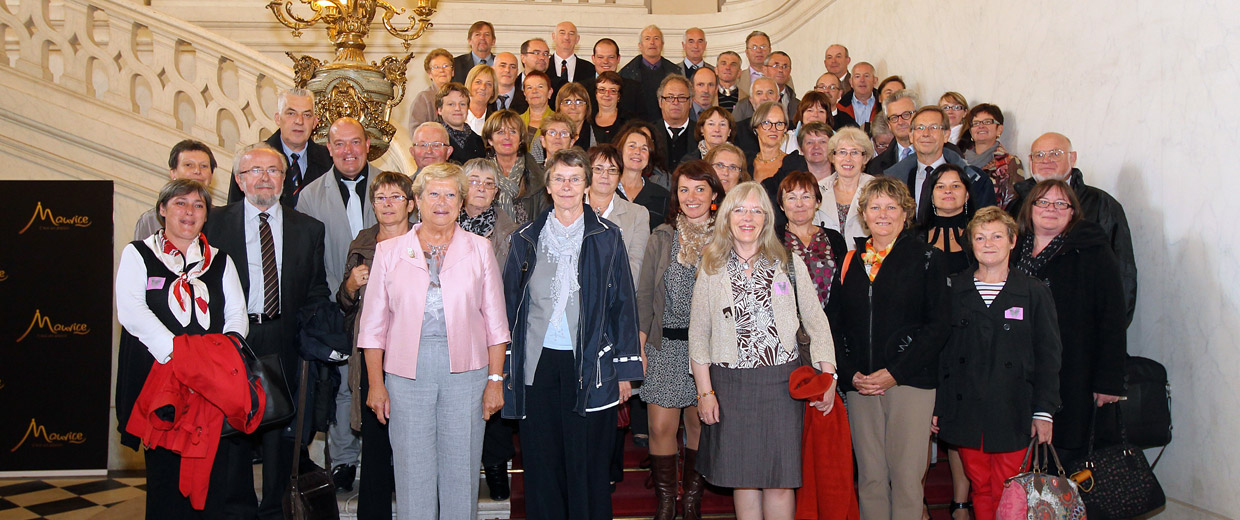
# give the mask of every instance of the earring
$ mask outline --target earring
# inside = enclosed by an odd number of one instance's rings
[[[718,208],[716,203],[711,203],[710,207],[710,211],[717,211]]]

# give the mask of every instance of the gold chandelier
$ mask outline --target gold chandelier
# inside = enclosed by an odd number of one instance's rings
[[[327,142],[327,130],[333,122],[341,117],[353,117],[362,123],[370,140],[369,160],[375,160],[386,152],[397,128],[389,122],[391,110],[404,99],[407,66],[413,55],[386,56],[377,63],[367,63],[364,56],[365,40],[377,11],[382,9],[382,24],[390,35],[402,40],[405,51],[433,25],[429,20],[436,10],[437,0],[417,0],[407,26],[397,28],[392,19],[405,13],[406,9],[397,9],[384,0],[273,0],[267,5],[280,23],[291,29],[294,37],[301,37],[302,30],[323,22],[326,26],[328,37],[335,45],[336,53],[334,61],[327,62],[305,55],[299,57],[286,52],[294,64],[294,85],[314,92],[319,123],[312,133],[313,140],[322,144]],[[293,4],[307,4],[312,14],[305,18],[293,12]]]

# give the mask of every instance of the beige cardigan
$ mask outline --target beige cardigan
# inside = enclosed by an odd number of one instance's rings
[[[689,334],[689,352],[692,360],[700,364],[734,364],[739,358],[734,314],[730,312],[725,316],[724,311],[733,305],[734,299],[726,269],[722,267],[713,275],[700,270],[693,293]],[[802,322],[811,339],[810,356],[816,369],[819,362],[836,363],[833,339],[827,318],[818,299],[816,290],[804,261],[797,255],[790,255],[792,264],[796,270],[797,288],[795,292],[799,299]],[[796,302],[792,290],[785,294],[773,294],[771,299],[781,347],[790,351],[797,349],[796,334],[798,327]],[[784,269],[778,269],[772,284],[788,283],[789,279]]]

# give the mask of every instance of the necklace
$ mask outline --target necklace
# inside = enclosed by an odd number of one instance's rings
[[[776,158],[772,159],[765,159],[759,154],[755,156],[755,160],[762,163],[767,164],[771,163],[778,160],[782,159],[785,154],[779,152]]]
[[[737,257],[741,262],[740,269],[747,271],[751,269],[750,259],[751,261],[758,253],[756,252],[747,257],[742,257],[737,251],[735,253]]]
[[[445,252],[449,244],[445,243],[446,244],[438,245],[424,244],[424,246],[428,248],[427,250],[430,255],[434,257],[441,257]]]

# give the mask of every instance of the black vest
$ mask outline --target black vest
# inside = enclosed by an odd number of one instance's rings
[[[199,277],[211,295],[211,303],[208,308],[211,325],[206,329],[197,322],[196,316],[192,316],[188,325],[182,326],[175,318],[168,306],[169,292],[178,275],[167,268],[144,242],[136,241],[131,243],[140,254],[145,264],[149,287],[152,279],[163,278],[160,288],[148,288],[146,292],[146,304],[149,309],[174,336],[189,334],[197,335],[222,332],[224,324],[224,295],[222,278],[227,265],[227,256],[217,250],[210,268]],[[115,404],[119,431],[124,445],[137,450],[140,442],[137,437],[124,432],[134,405],[146,381],[155,360],[145,345],[136,337],[122,329],[118,357]],[[191,301],[193,296],[191,285]]]

